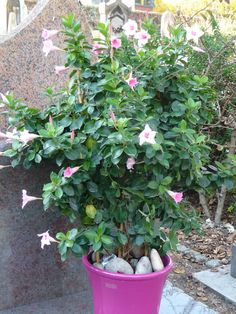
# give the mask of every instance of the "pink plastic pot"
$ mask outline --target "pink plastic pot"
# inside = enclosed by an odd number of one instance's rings
[[[163,289],[167,277],[173,266],[171,258],[169,256],[165,256],[162,258],[165,268],[161,271],[143,275],[129,275],[112,273],[93,267],[89,261],[87,256],[84,256],[82,260],[84,266],[85,266],[93,292],[94,310],[94,314],[157,314],[159,310]]]

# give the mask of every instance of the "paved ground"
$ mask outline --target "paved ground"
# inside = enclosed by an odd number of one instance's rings
[[[28,305],[19,307],[14,309],[0,311],[0,314],[93,314],[91,300],[91,296],[89,290],[81,293],[66,296],[54,299]],[[216,312],[210,309],[205,305],[201,303],[196,301],[181,290],[172,286],[171,282],[167,282],[164,290],[161,307],[159,314],[216,314]],[[78,304],[80,305],[78,308]]]
[[[224,297],[226,299],[236,305],[236,278],[233,278],[230,274],[230,265],[226,265],[228,266],[222,266],[217,268],[218,272],[212,272],[209,270],[207,270],[195,273],[193,276],[198,280]]]

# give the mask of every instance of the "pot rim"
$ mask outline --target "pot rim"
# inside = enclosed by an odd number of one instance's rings
[[[173,262],[170,256],[168,255],[163,256],[162,259],[166,260],[166,266],[161,271],[149,273],[150,274],[131,274],[133,275],[126,274],[114,273],[94,267],[88,260],[88,255],[84,255],[82,258],[82,262],[85,267],[88,271],[98,275],[104,277],[112,279],[130,281],[138,281],[155,279],[160,276],[166,275],[170,272],[173,267]]]

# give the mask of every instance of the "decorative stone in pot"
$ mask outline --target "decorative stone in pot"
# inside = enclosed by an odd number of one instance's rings
[[[83,256],[82,261],[86,269],[87,273],[93,292],[94,314],[157,314],[159,311],[163,288],[168,275],[171,270],[173,265],[170,257],[167,255],[161,258],[165,267],[162,270],[146,274],[126,274],[114,273],[94,267],[90,262],[90,256]]]

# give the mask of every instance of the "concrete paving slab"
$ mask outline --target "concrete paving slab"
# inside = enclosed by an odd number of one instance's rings
[[[195,278],[204,284],[218,293],[231,302],[236,305],[236,278],[233,278],[230,274],[230,265],[225,265],[227,266],[222,266],[217,268],[218,272],[213,272],[209,270],[203,271],[196,273],[193,274],[194,278]]]
[[[84,292],[66,296],[32,304],[15,308],[15,309],[4,310],[0,311],[0,314],[93,314],[91,291],[84,291]],[[196,301],[191,297],[186,294],[181,290],[177,288],[172,286],[171,282],[167,282],[164,291],[160,310],[158,314],[216,314],[216,312],[210,309],[205,305],[201,303]],[[134,312],[129,314],[135,314]]]
[[[208,307],[204,304],[200,302],[196,301],[191,297],[185,293],[180,289],[175,287],[169,282],[167,282],[163,294],[163,296],[160,309],[159,314],[216,314],[216,312]]]

